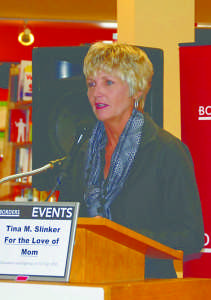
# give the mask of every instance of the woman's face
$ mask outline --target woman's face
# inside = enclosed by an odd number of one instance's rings
[[[122,80],[117,76],[115,72],[109,74],[103,71],[99,71],[94,77],[91,76],[87,78],[87,82],[88,90],[87,94],[91,105],[94,112],[98,120],[105,122],[127,122],[130,117],[132,113],[133,107],[133,102],[129,94],[129,87],[127,82]]]

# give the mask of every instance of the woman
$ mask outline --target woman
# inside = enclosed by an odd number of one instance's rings
[[[186,146],[173,136],[156,125],[147,114],[143,112],[145,98],[150,86],[153,73],[153,66],[145,53],[137,47],[118,43],[110,44],[96,43],[90,47],[84,61],[84,69],[88,90],[87,94],[94,113],[98,120],[88,144],[79,152],[73,168],[72,177],[67,183],[73,185],[70,189],[72,197],[66,197],[66,200],[81,201],[80,216],[86,216],[90,217],[103,216],[171,247],[183,250],[185,255],[199,253],[203,245],[203,224],[200,204],[191,156]],[[176,277],[172,261],[147,259],[145,271],[147,278],[169,278]],[[65,200],[65,195],[60,199]]]

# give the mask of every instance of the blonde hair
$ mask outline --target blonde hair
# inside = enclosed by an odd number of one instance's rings
[[[143,110],[146,95],[151,86],[151,82],[153,74],[153,66],[146,53],[142,50],[136,46],[119,43],[105,44],[101,42],[97,42],[90,47],[86,56],[84,60],[84,64],[83,71],[86,78],[90,76],[96,76],[96,73],[100,71],[104,71],[107,73],[111,73],[115,70],[117,74],[122,80],[127,82],[129,87],[130,92],[130,96],[133,97],[137,92],[141,91],[142,93],[141,99],[138,99],[138,105],[140,110]]]

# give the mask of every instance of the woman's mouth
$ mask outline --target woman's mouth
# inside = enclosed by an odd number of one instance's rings
[[[95,106],[97,110],[102,109],[103,109],[109,106],[110,105],[108,105],[104,103],[95,103]]]

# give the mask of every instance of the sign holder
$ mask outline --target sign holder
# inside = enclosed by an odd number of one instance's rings
[[[0,204],[0,226],[1,230],[0,241],[0,250],[1,254],[0,261],[0,279],[28,280],[45,281],[68,282],[69,280],[73,251],[79,208],[79,203],[75,202],[60,202],[56,203],[44,202],[17,202],[5,202]]]

